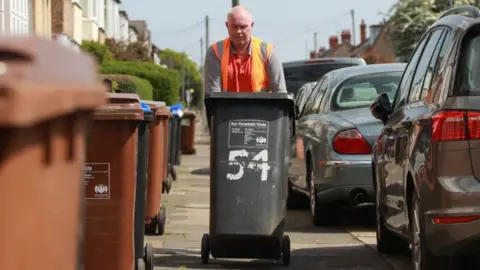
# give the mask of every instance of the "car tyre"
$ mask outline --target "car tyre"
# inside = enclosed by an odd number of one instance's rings
[[[288,185],[287,204],[287,208],[290,209],[309,209],[307,208],[308,204],[308,201],[305,196],[293,190],[291,182],[289,180]]]
[[[314,182],[315,174],[313,169],[309,169],[309,174],[308,172],[309,180],[309,187],[310,207],[313,224],[316,226],[325,226],[338,225],[338,224],[342,210],[342,206],[341,208],[340,205],[333,203],[323,203],[318,200],[317,191]]]
[[[436,270],[449,269],[450,263],[450,258],[442,256],[437,256],[432,253],[425,244],[426,243],[425,238],[423,223],[423,217],[420,210],[420,200],[414,190],[413,193],[411,197],[412,198],[410,216],[410,231],[412,235],[412,246],[411,250],[412,254],[412,268],[415,270]]]

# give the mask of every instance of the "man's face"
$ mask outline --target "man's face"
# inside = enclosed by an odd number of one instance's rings
[[[251,30],[253,26],[253,23],[249,17],[241,14],[232,14],[228,19],[226,23],[228,30],[230,39],[233,44],[237,46],[242,46],[246,45],[250,42],[251,36]]]

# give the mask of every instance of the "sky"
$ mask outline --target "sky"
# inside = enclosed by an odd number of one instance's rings
[[[305,59],[307,51],[312,50],[314,46],[314,33],[317,32],[317,47],[323,46],[328,47],[328,40],[331,35],[340,34],[343,29],[352,29],[352,19],[349,11],[354,9],[356,28],[356,44],[360,39],[359,26],[362,19],[367,23],[367,37],[369,34],[368,25],[380,23],[387,15],[390,8],[397,0],[336,0],[330,1],[320,0],[240,0],[240,4],[248,8],[253,14],[254,26],[253,35],[263,40],[274,44],[281,61],[289,61]],[[169,48],[187,53],[194,61],[200,64],[202,57],[200,39],[205,37],[205,16],[209,15],[209,45],[228,36],[225,24],[226,16],[231,8],[231,0],[176,0],[172,1],[158,0],[123,0],[120,8],[127,12],[131,20],[146,20],[152,34],[152,42],[161,49]]]

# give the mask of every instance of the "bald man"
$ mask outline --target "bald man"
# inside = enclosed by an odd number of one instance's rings
[[[277,56],[272,44],[267,43],[251,35],[252,29],[254,25],[252,15],[244,6],[236,6],[228,13],[227,17],[226,26],[228,30],[229,37],[210,46],[205,56],[204,73],[205,93],[225,91],[232,92],[287,92],[282,64]]]

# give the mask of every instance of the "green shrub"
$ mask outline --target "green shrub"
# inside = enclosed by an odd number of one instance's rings
[[[133,76],[129,75],[115,74],[103,74],[101,79],[107,79],[107,78],[111,80],[119,86],[115,89],[115,92],[130,93],[136,93],[143,100],[153,100],[153,88],[149,81]]]
[[[169,105],[174,104],[179,100],[179,91],[180,89],[179,74],[176,70],[167,69],[149,62],[137,62],[115,61],[105,63],[100,68],[102,74],[122,74],[135,76],[149,81],[153,87],[153,100],[159,101],[163,101]]]
[[[99,64],[103,64],[109,61],[115,60],[112,54],[105,45],[97,42],[91,41],[83,41],[81,46],[84,51],[89,53],[93,55],[97,60]]]

